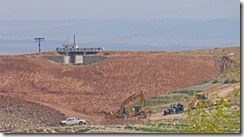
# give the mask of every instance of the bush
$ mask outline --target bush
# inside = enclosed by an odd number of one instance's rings
[[[224,81],[224,84],[229,84],[230,82],[230,80],[228,79]]]
[[[171,93],[181,93],[186,94],[192,96],[198,93],[200,93],[204,91],[202,90],[182,90],[178,91],[175,91]]]
[[[215,80],[211,83],[214,84],[218,83],[218,80]]]
[[[128,125],[124,127],[126,128],[124,129],[128,129],[133,130],[135,128],[132,126]]]
[[[224,81],[224,84],[229,84],[229,83],[233,84],[234,83],[238,83],[239,81],[235,79],[230,80],[228,79]]]
[[[235,79],[233,79],[232,78],[231,83],[238,83],[239,81]]]
[[[145,102],[145,106],[151,107],[154,106],[158,106],[159,105],[171,103],[171,101],[169,100],[162,100],[156,99],[158,100],[154,99],[156,100],[148,100]]]
[[[202,83],[208,83],[210,81],[207,80]]]

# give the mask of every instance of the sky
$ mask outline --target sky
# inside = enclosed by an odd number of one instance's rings
[[[0,0],[0,20],[59,20],[82,19],[163,19],[198,19],[209,20],[219,18],[226,18],[239,19],[240,1],[238,0]]]
[[[77,43],[84,47],[104,47],[109,50],[181,50],[210,48],[232,46],[236,46],[240,44],[240,0],[0,0],[0,53],[17,53],[36,52],[37,43],[33,41],[33,37],[44,37],[45,41],[42,44],[45,51],[53,50],[62,45],[64,41],[76,33]]]

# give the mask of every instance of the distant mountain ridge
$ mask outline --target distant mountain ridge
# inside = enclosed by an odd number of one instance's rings
[[[56,47],[60,47],[65,41],[67,42],[67,36],[69,36],[69,43],[73,42],[72,34],[76,34],[76,42],[79,43],[80,47],[103,47],[109,50],[184,50],[208,48],[232,46],[240,45],[240,20],[226,20],[222,19],[205,21],[203,20],[165,20],[161,19],[145,20],[91,20],[83,20],[46,21],[0,21],[0,47],[1,49],[0,53],[14,53],[37,52],[37,43],[33,42],[35,37],[44,37],[45,41],[41,44],[44,51],[55,50]]]

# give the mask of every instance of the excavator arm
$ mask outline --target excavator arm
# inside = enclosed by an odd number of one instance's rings
[[[143,91],[142,91],[138,94],[134,94],[131,96],[127,98],[121,103],[120,108],[117,113],[110,113],[106,115],[105,114],[105,118],[110,119],[114,119],[119,117],[121,118],[125,116],[126,114],[126,116],[130,116],[138,114],[138,113],[139,112],[132,111],[128,109],[129,104],[132,102],[133,102],[139,98],[140,98],[140,108],[141,106],[140,110],[141,110],[139,113],[144,113],[142,114],[151,113],[151,109],[149,112],[149,109],[145,109],[145,96]]]
[[[142,90],[139,94],[135,94],[129,97],[122,102],[119,110],[119,114],[121,114],[125,111],[123,110],[126,109],[128,104],[134,101],[139,98],[140,98],[140,104],[143,109],[145,106],[145,100],[144,93]]]

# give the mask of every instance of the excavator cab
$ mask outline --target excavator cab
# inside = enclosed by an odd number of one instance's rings
[[[134,107],[136,113],[138,113],[140,111],[141,107],[141,106],[138,105]]]
[[[197,93],[196,96],[197,99],[200,100],[206,100],[207,98],[204,93]]]
[[[213,102],[208,96],[208,93],[206,97],[205,93],[201,92],[202,93],[197,93],[195,98],[192,100],[191,101],[188,106],[188,108],[192,109],[196,109],[198,107],[202,105],[203,106],[207,106],[205,107],[216,104],[214,103]]]
[[[123,108],[122,114],[124,114],[122,115],[126,114],[126,108]]]

